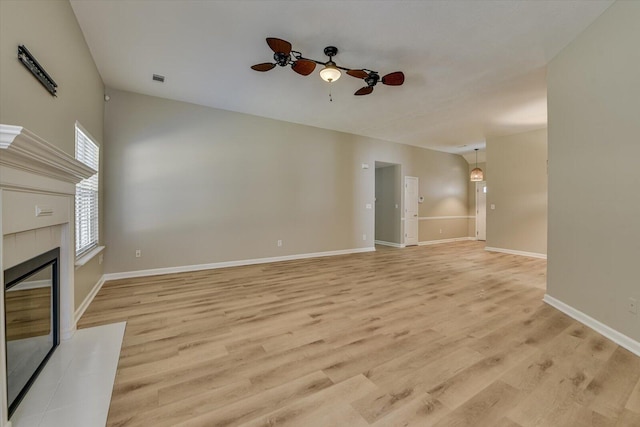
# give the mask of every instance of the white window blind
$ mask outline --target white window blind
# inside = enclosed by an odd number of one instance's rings
[[[99,229],[98,224],[98,202],[99,198],[98,187],[98,173],[88,178],[83,180],[76,186],[75,209],[75,241],[76,257],[80,256],[98,245],[98,233]],[[98,172],[99,167],[99,147],[85,131],[76,123],[76,142],[75,146],[76,154],[76,159]]]

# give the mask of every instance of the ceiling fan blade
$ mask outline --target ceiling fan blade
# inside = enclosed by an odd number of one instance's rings
[[[361,95],[367,95],[373,92],[373,86],[367,86],[365,87],[364,87],[355,92],[354,95],[360,96]]]
[[[348,69],[347,74],[353,77],[363,79],[367,77],[368,75],[368,73],[366,71],[362,70],[349,70]]]
[[[285,55],[289,55],[293,46],[287,41],[276,38],[267,38],[266,41],[270,48],[276,53],[284,53]]]
[[[387,85],[396,86],[402,85],[404,82],[404,74],[401,72],[394,72],[383,76],[381,80],[383,84]]]
[[[263,72],[268,71],[272,69],[276,66],[276,64],[270,63],[260,63],[262,64],[258,64],[254,65],[251,67],[253,70]]]
[[[292,65],[292,69],[297,73],[306,76],[312,73],[316,67],[316,63],[312,61],[303,59],[299,59]]]

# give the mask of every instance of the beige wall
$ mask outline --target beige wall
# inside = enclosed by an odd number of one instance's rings
[[[640,299],[640,283],[638,271],[640,256],[640,199],[638,191],[640,180],[640,56],[638,48],[640,37],[640,2],[617,1],[549,64],[548,75],[549,147],[549,229],[548,294],[635,340],[640,342],[640,317],[627,311],[629,297]]]
[[[402,213],[402,184],[401,169],[399,165],[381,167],[375,169],[375,239],[381,241],[400,244],[403,242],[402,235],[402,225],[401,221]]]
[[[464,214],[462,217],[446,219],[423,219],[419,221],[419,242],[425,242],[449,239],[462,238],[468,237],[468,219]]]
[[[502,137],[487,139],[487,163],[492,171],[487,177],[487,237],[486,246],[496,248],[540,254],[547,254],[547,129],[540,130]],[[495,204],[495,210],[490,209],[491,204]]]
[[[104,87],[69,2],[65,0],[1,0],[0,8],[0,123],[23,126],[60,148],[71,156],[75,155],[74,125],[76,120],[101,142],[103,125],[103,97]],[[22,44],[27,47],[58,85],[58,95],[54,98],[23,65],[17,58],[17,47]]]
[[[101,143],[103,130],[104,87],[69,2],[65,0],[33,0],[25,1],[1,0],[0,5],[0,123],[23,126],[61,149],[71,156],[75,156],[75,124],[76,120]],[[58,85],[58,97],[53,97],[17,59],[17,46],[24,44]],[[102,275],[102,266],[95,263],[90,263],[75,272],[75,303],[77,307]]]
[[[374,203],[375,161],[402,164],[402,175],[418,176],[425,203],[420,205],[419,216],[467,215],[467,165],[463,157],[373,139],[109,89],[111,100],[105,107],[105,140],[106,272],[119,272],[371,247],[374,239],[374,211],[364,206]],[[135,249],[141,249],[143,257],[135,258]],[[275,245],[278,239],[284,240],[281,249]],[[361,169],[361,163],[369,163],[369,169]]]

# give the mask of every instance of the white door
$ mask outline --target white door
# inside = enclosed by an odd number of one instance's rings
[[[476,236],[477,240],[486,241],[486,193],[487,189],[486,180],[481,182],[476,182]]]
[[[405,176],[405,192],[404,196],[405,210],[404,219],[405,217],[404,228],[405,236],[404,240],[405,246],[418,245],[418,178],[416,177]]]

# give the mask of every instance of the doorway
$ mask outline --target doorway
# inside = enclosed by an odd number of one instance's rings
[[[404,211],[405,225],[404,244],[407,246],[418,245],[418,177],[405,176],[405,183],[404,187],[405,195],[404,199],[405,207]]]
[[[486,198],[487,188],[486,181],[482,181],[480,182],[476,182],[476,240],[486,241]]]
[[[375,244],[396,247],[402,247],[401,212],[401,190],[402,186],[401,181],[401,166],[397,164],[375,161],[375,208],[374,215],[375,229],[374,236]]]

